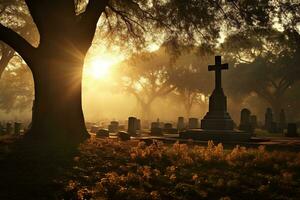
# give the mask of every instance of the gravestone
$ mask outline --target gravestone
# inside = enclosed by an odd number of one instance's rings
[[[173,127],[172,123],[165,123],[164,126],[164,130],[163,131],[168,134],[177,134],[178,132],[177,128],[173,128]]]
[[[188,130],[180,133],[180,137],[186,139],[190,139],[188,138],[207,141],[208,140],[221,141],[219,142],[228,141],[238,141],[236,142],[245,141],[249,141],[252,134],[242,131],[234,130],[234,123],[227,111],[227,98],[224,93],[221,82],[222,78],[221,77],[221,71],[228,69],[228,64],[222,64],[221,60],[221,56],[215,56],[215,65],[208,66],[208,71],[215,71],[215,88],[212,93],[209,99],[209,110],[201,121],[201,129]]]
[[[223,70],[227,70],[228,68],[228,64],[222,64],[221,61],[221,56],[216,56],[215,61],[216,64],[208,67],[209,71],[215,71],[215,88],[212,94],[209,99],[209,111],[201,122],[201,128],[205,130],[233,130],[234,126],[234,123],[229,114],[227,111],[227,97],[226,97],[222,88],[221,81],[221,71]]]
[[[288,123],[288,126],[286,136],[289,137],[297,137],[299,136],[297,132],[297,124],[295,123]]]
[[[96,133],[99,129],[99,126],[95,125],[92,125],[91,128],[90,132],[92,133]]]
[[[257,116],[255,115],[251,115],[250,118],[250,122],[253,128],[254,129],[258,127]]]
[[[250,120],[251,113],[249,109],[244,108],[244,109],[241,110],[241,116],[240,121],[239,130],[246,131],[246,132],[253,133],[253,128],[251,122],[251,118]]]
[[[14,125],[14,134],[20,135],[21,131],[21,129],[22,123],[15,122]]]
[[[129,134],[125,132],[121,131],[119,132],[118,133],[118,137],[121,141],[125,141],[130,140],[130,134]]]
[[[8,134],[12,134],[13,130],[12,124],[11,123],[7,123],[6,126],[6,133]]]
[[[137,130],[138,126],[137,122],[137,118],[133,117],[129,117],[128,120],[128,130],[127,130],[129,135],[134,136],[137,134]]]
[[[151,129],[154,128],[160,128],[159,123],[157,122],[152,122],[151,125]]]
[[[189,118],[189,122],[188,127],[190,129],[198,129],[199,127],[199,120],[196,118]]]
[[[101,129],[97,131],[96,136],[97,137],[104,138],[109,137],[109,130],[105,129]]]
[[[119,122],[117,121],[111,121],[109,126],[108,127],[109,132],[114,133],[115,133],[119,131]]]
[[[271,108],[267,108],[266,110],[265,117],[265,122],[264,126],[267,131],[271,132],[271,128],[273,120],[273,113]]]
[[[141,128],[141,120],[139,119],[137,119],[137,130],[139,130],[140,132]]]
[[[283,133],[284,131],[285,128],[286,130],[286,120],[285,111],[282,109],[281,109],[279,117],[279,121],[278,128],[279,132]]]
[[[184,117],[178,117],[177,125],[177,129],[180,131],[184,130],[185,128]]]
[[[274,122],[272,122],[270,126],[268,131],[271,133],[278,133],[279,132],[278,127],[278,123]]]
[[[152,122],[151,124],[150,135],[155,136],[159,136],[163,135],[163,131],[161,127],[160,129],[160,123],[158,122]]]
[[[164,125],[164,129],[172,129],[173,127],[174,126],[170,123],[165,123]]]

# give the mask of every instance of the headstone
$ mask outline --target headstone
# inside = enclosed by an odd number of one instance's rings
[[[96,136],[97,137],[104,138],[109,137],[109,131],[106,129],[101,129],[97,131]]]
[[[201,121],[201,129],[191,129],[190,127],[191,123],[189,121],[189,130],[180,132],[180,138],[187,139],[192,139],[205,141],[212,140],[218,142],[223,142],[227,141],[234,142],[249,141],[251,137],[251,134],[243,131],[234,130],[234,123],[227,111],[227,98],[224,93],[221,82],[221,71],[227,69],[228,69],[228,64],[222,64],[221,60],[221,56],[215,56],[215,65],[210,65],[208,68],[209,71],[215,71],[215,88],[211,95],[209,99],[209,110]]]
[[[152,122],[151,125],[151,129],[154,128],[159,128],[159,123],[157,122]]]
[[[164,129],[172,129],[173,127],[174,126],[170,123],[165,123],[164,125]]]
[[[157,136],[161,136],[163,134],[162,129],[161,127],[160,129],[160,125],[158,120],[157,122],[152,122],[151,124],[150,135]]]
[[[164,126],[164,130],[163,131],[168,134],[177,134],[178,133],[178,129],[177,128],[173,128],[173,127],[172,123],[165,123]]]
[[[250,118],[250,122],[252,126],[254,129],[258,127],[257,116],[255,115],[251,115]]]
[[[12,134],[13,130],[12,124],[11,123],[7,123],[6,126],[6,133],[8,134]]]
[[[95,125],[91,126],[90,132],[92,133],[96,133],[99,129],[99,126]]]
[[[177,125],[177,129],[180,131],[184,130],[185,128],[184,117],[178,117]]]
[[[188,127],[190,129],[198,129],[199,127],[199,120],[196,118],[189,118],[189,122]]]
[[[244,109],[241,110],[241,115],[239,129],[247,132],[252,133],[253,131],[253,130],[250,119],[251,113],[249,109],[244,108]]]
[[[278,129],[278,123],[274,122],[272,122],[269,128],[269,132],[272,133],[278,133],[279,132]]]
[[[121,141],[125,141],[130,140],[130,135],[128,133],[121,131],[119,132],[118,133],[118,137]]]
[[[286,136],[289,137],[297,137],[299,136],[297,132],[297,124],[295,123],[288,123],[288,126]]]
[[[125,131],[126,130],[125,125],[119,125],[119,131]]]
[[[264,125],[265,129],[269,131],[270,133],[271,131],[271,127],[273,120],[273,113],[271,108],[267,108],[266,110],[265,117],[265,123]]]
[[[221,56],[216,56],[215,59],[215,65],[210,65],[208,68],[209,71],[215,71],[215,88],[212,94],[209,99],[209,110],[208,112],[202,120],[201,123],[201,128],[205,130],[233,130],[234,128],[234,124],[232,119],[227,111],[227,98],[224,93],[221,82],[222,78],[221,77],[221,70],[225,70],[229,69],[228,64],[222,64],[221,60]]]
[[[17,122],[15,122],[14,125],[14,134],[20,135],[21,131],[21,128],[22,124]]]
[[[141,129],[141,120],[139,119],[138,118],[136,124],[137,122],[137,130],[140,131]]]
[[[282,109],[281,109],[279,117],[279,121],[278,128],[279,132],[283,133],[284,131],[285,128],[286,130],[286,120],[285,111]]]
[[[136,135],[138,126],[137,122],[137,118],[133,117],[129,117],[128,120],[128,134],[133,136]]]
[[[111,121],[109,126],[108,127],[109,132],[114,133],[115,133],[119,131],[119,122],[117,121]]]
[[[163,135],[163,131],[162,128],[158,128],[160,127],[156,128],[151,128],[150,133],[150,135],[155,136],[162,136]]]

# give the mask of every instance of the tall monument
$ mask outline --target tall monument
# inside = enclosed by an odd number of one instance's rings
[[[215,59],[215,65],[209,65],[208,68],[209,71],[215,71],[215,88],[212,94],[209,99],[209,110],[205,117],[201,120],[201,128],[207,130],[233,130],[234,126],[234,123],[229,114],[227,111],[227,98],[224,94],[222,86],[222,80],[221,75],[222,70],[227,70],[228,68],[228,64],[222,64],[221,61],[221,56],[216,56]]]
[[[243,131],[234,130],[234,123],[227,111],[227,99],[224,93],[222,86],[222,70],[228,70],[228,64],[222,64],[221,60],[221,56],[215,56],[215,65],[209,65],[208,68],[209,71],[215,71],[215,88],[211,95],[209,99],[209,110],[205,116],[201,121],[201,129],[191,129],[181,132],[180,133],[180,138],[187,139],[192,139],[205,141],[210,140],[221,142],[242,142],[250,140],[251,134]]]

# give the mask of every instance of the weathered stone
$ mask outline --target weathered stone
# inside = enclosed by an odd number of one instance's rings
[[[130,135],[128,133],[121,131],[119,132],[118,133],[118,137],[121,141],[125,141],[130,140]]]
[[[253,128],[250,120],[251,113],[249,109],[243,108],[245,109],[242,109],[241,113],[241,117],[240,121],[239,130],[245,131],[251,133],[253,132]]]
[[[216,64],[212,66],[209,66],[209,71],[215,71],[215,88],[211,95],[209,99],[209,110],[205,116],[201,121],[201,129],[191,129],[186,131],[180,132],[180,137],[187,139],[203,140],[205,141],[209,140],[220,141],[220,142],[225,141],[237,141],[237,142],[250,140],[251,134],[249,133],[234,130],[234,123],[227,111],[227,98],[224,93],[222,88],[221,81],[221,70],[228,69],[228,64],[221,64],[221,56],[216,56],[215,59]]]
[[[179,131],[175,128],[172,127],[174,126],[170,123],[165,123],[164,126],[164,131],[163,129],[164,133],[169,134],[177,134],[178,132]]]
[[[286,120],[285,111],[282,109],[281,109],[279,117],[278,131],[282,133],[283,133],[286,128],[287,124],[286,125]]]
[[[119,131],[119,122],[117,121],[111,121],[109,126],[108,127],[109,132],[114,133],[115,133]]]
[[[251,115],[250,118],[250,122],[252,126],[254,129],[258,127],[257,116],[255,115]]]
[[[189,129],[198,129],[199,127],[199,120],[196,118],[189,118],[188,130]]]
[[[8,134],[12,134],[13,130],[12,124],[11,123],[7,123],[6,126],[6,133]]]
[[[97,131],[96,136],[97,137],[104,138],[109,137],[109,131],[106,129],[101,129]]]
[[[264,127],[267,131],[271,132],[271,128],[273,120],[273,113],[271,108],[267,108],[266,110],[265,117],[265,122]]]
[[[150,135],[155,136],[162,136],[163,134],[163,132],[162,128],[157,127],[159,128],[153,127],[155,128],[151,128],[150,133]]]
[[[271,133],[278,133],[279,132],[278,129],[278,123],[274,122],[272,122],[270,126],[268,131]]]
[[[298,128],[296,123],[288,123],[288,127],[286,135],[288,137],[297,137],[299,136],[297,131],[297,127]]]
[[[20,135],[21,131],[21,129],[22,123],[15,122],[14,125],[14,134]]]
[[[137,122],[137,118],[133,117],[129,117],[128,120],[128,134],[132,136],[135,136],[137,133],[138,124]]]
[[[184,117],[178,117],[177,125],[177,129],[180,131],[184,130],[185,128]]]
[[[91,133],[95,133],[100,129],[99,126],[95,125],[93,125],[90,130]]]

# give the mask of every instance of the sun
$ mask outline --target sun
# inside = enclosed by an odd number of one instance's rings
[[[110,75],[110,69],[112,65],[116,64],[116,60],[112,57],[96,57],[92,59],[87,63],[86,74],[90,78],[92,78],[97,80],[100,79],[107,79]]]
[[[92,76],[96,79],[101,79],[107,77],[109,74],[110,67],[113,65],[112,61],[103,59],[96,59],[91,62],[91,63],[89,71]]]

